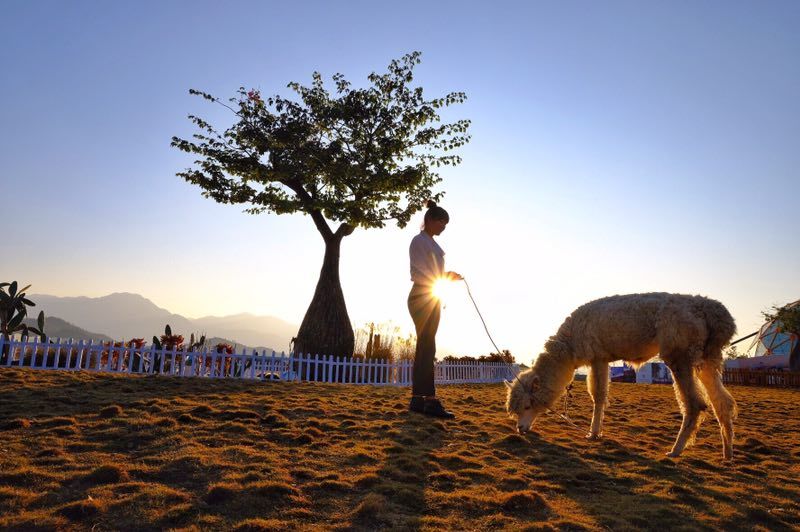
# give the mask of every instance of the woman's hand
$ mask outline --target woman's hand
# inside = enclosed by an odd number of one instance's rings
[[[446,275],[449,280],[454,281],[459,281],[465,279],[461,275],[455,272],[449,271],[451,272],[446,272]]]

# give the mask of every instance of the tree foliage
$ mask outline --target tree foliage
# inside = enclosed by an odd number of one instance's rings
[[[278,214],[299,212],[310,214],[325,238],[333,235],[323,219],[343,223],[340,229],[346,236],[356,227],[379,228],[392,219],[403,228],[428,198],[439,199],[441,193],[433,194],[432,187],[441,180],[434,169],[460,163],[460,157],[451,151],[467,143],[469,120],[440,124],[439,109],[465,100],[465,93],[453,92],[438,98],[425,98],[422,87],[412,87],[413,69],[420,61],[420,52],[414,52],[390,63],[386,73],[368,75],[371,86],[356,89],[340,74],[334,75],[335,93],[328,92],[321,74],[315,72],[310,86],[288,83],[298,98],[292,99],[276,96],[263,99],[258,91],[241,88],[226,106],[237,116],[237,122],[221,134],[210,124],[198,116],[189,116],[201,131],[190,140],[173,137],[172,145],[186,152],[200,155],[195,167],[179,173],[186,181],[201,186],[204,195],[222,203],[243,204],[250,213],[272,212]],[[190,93],[218,103],[223,102],[207,93],[192,89]]]
[[[781,307],[774,306],[767,312],[762,313],[767,320],[777,322],[777,326],[780,332],[787,332],[800,335],[800,304],[794,304]]]

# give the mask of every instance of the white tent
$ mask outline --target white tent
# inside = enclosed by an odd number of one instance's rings
[[[764,323],[746,351],[751,356],[747,357],[725,361],[726,368],[769,369],[792,369],[800,372],[800,339],[797,334],[781,331],[781,322],[774,320]],[[800,300],[786,306],[792,308],[800,305]]]
[[[761,328],[749,351],[753,352],[753,357],[766,357],[770,356],[785,357],[786,361],[785,365],[797,370],[800,365],[800,339],[796,334],[788,332],[781,332],[781,322],[774,320],[765,323]],[[787,305],[787,308],[792,308],[800,305],[800,300]]]

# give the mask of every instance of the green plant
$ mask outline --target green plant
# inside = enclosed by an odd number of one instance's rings
[[[171,327],[168,323],[165,327],[164,334],[159,337],[153,336],[152,342],[158,352],[154,355],[153,365],[156,373],[161,371],[161,363],[162,351],[174,351],[182,353],[183,361],[184,366],[190,358],[184,354],[198,351],[204,346],[206,338],[204,334],[196,340],[195,334],[191,333],[188,345],[184,343],[184,336],[173,334]],[[168,373],[172,370],[170,360],[165,359],[165,364],[164,371]]]
[[[9,283],[0,283],[0,334],[5,341],[9,341],[12,335],[18,332],[27,337],[31,332],[40,336],[42,342],[46,342],[47,338],[44,332],[45,319],[44,312],[40,311],[37,321],[37,327],[30,327],[24,323],[27,313],[27,307],[32,307],[36,304],[25,297],[25,293],[31,284],[18,291],[18,283],[16,281]],[[0,358],[0,363],[5,363],[10,352],[9,345],[4,344]]]
[[[44,332],[45,319],[43,310],[38,315],[36,328],[28,326],[23,322],[27,315],[27,307],[31,306],[35,306],[35,303],[25,297],[25,292],[31,285],[18,290],[18,283],[16,281],[9,283],[5,282],[0,284],[0,331],[5,339],[9,339],[11,335],[21,331],[23,336],[28,336],[30,332],[39,335],[42,341],[46,341],[46,336]],[[7,293],[5,287],[9,287]]]

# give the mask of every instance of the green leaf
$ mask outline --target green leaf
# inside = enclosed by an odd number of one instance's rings
[[[12,299],[16,296],[18,285],[16,281],[15,281],[11,283],[9,290],[9,294]]]
[[[26,312],[19,312],[9,321],[8,325],[9,329],[13,330],[21,324],[23,320],[26,316]]]
[[[44,311],[41,311],[40,312],[37,319],[37,323],[40,330],[40,331],[44,331],[45,321]]]
[[[172,332],[171,327],[167,324],[165,328],[165,334],[168,336],[172,336]]]

